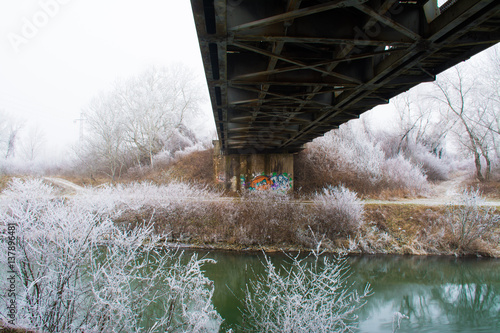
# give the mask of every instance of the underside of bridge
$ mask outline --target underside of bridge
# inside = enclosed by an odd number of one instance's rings
[[[395,0],[191,0],[207,80],[222,153],[226,155],[293,153],[300,151],[306,143],[347,121],[380,104],[422,82],[434,81],[437,74],[500,41],[500,0],[450,0],[439,8],[436,0],[399,1]]]

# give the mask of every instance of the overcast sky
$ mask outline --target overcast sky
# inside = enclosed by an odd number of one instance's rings
[[[184,63],[193,68],[204,83],[204,76],[202,63],[189,0],[7,0],[0,0],[0,110],[13,114],[26,122],[26,128],[35,123],[45,130],[50,151],[56,153],[78,139],[80,112],[98,92],[108,90],[117,79],[125,79],[138,74],[152,66],[167,66],[173,63]],[[204,122],[214,128],[207,91],[203,91],[207,96],[207,103],[202,107],[210,119]],[[377,119],[390,110],[386,105],[376,109]]]
[[[82,108],[97,94],[110,88],[117,79],[131,77],[152,66],[167,66],[172,63],[181,62],[195,69],[203,80],[203,68],[189,0],[22,0],[0,0],[0,109],[33,123],[38,123],[47,133],[47,140],[53,150],[57,150],[66,143],[78,139],[78,119]]]

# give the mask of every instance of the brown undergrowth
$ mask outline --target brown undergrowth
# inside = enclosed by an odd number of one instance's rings
[[[129,170],[120,180],[121,183],[126,183],[140,181],[149,181],[156,184],[165,184],[174,181],[182,181],[193,182],[206,185],[214,184],[213,149],[198,151],[194,151],[186,154],[180,155],[168,163],[162,163],[158,164],[153,167],[146,166],[141,168],[134,168]]]
[[[95,187],[100,185],[109,183],[109,179],[101,176],[87,175],[78,175],[72,174],[66,173],[68,174],[57,175],[58,178],[61,178],[69,181],[77,185],[84,187]]]
[[[0,174],[0,193],[5,189],[6,189],[9,183],[13,177],[14,176]]]
[[[484,217],[489,218],[486,228],[481,229],[482,232],[476,234],[466,242],[461,241],[454,226],[455,220],[461,220],[460,212],[469,209],[462,205],[436,207],[415,205],[366,205],[365,210],[365,217],[368,222],[355,240],[351,241],[351,249],[358,252],[387,253],[426,255],[436,254],[443,255],[468,256],[470,255],[500,257],[500,230],[499,219],[500,209],[494,208],[480,207],[465,213],[470,221],[481,215],[484,223]],[[478,227],[470,225],[471,229]]]
[[[298,195],[309,196],[315,193],[319,190],[328,186],[338,186],[342,185],[357,193],[359,197],[364,198],[378,199],[389,200],[387,199],[417,197],[422,193],[417,193],[391,177],[385,177],[375,182],[370,181],[366,175],[360,174],[348,169],[339,169],[323,160],[318,161],[311,158],[306,150],[296,155],[294,159],[294,189]]]
[[[177,157],[168,163],[157,163],[154,167],[146,166],[130,168],[127,172],[122,175],[114,182],[124,184],[138,182],[150,182],[156,184],[166,184],[175,181],[182,181],[199,183],[206,185],[214,184],[213,149],[206,149],[208,150],[195,151]],[[66,172],[57,176],[81,186],[97,186],[111,183],[110,178],[105,175],[101,174],[74,172]]]
[[[433,254],[452,255],[475,255],[500,257],[500,230],[497,226],[487,238],[479,237],[467,249],[458,249],[453,242],[451,232],[443,219],[446,215],[447,207],[429,207],[417,205],[365,205],[363,224],[358,230],[347,233],[341,231],[326,233],[326,229],[336,230],[336,222],[332,220],[325,221],[324,214],[316,204],[301,204],[282,198],[271,202],[241,200],[237,202],[198,202],[195,208],[178,206],[172,210],[147,208],[137,211],[129,211],[122,215],[117,222],[128,227],[153,221],[156,233],[164,234],[170,241],[188,244],[195,247],[241,250],[306,250],[315,248],[318,241],[322,241],[323,247],[332,252],[429,255]],[[500,211],[496,209],[491,213],[499,215]]]
[[[500,199],[500,181],[498,180],[492,180],[484,182],[479,182],[481,181],[473,180],[475,181],[470,181],[468,184],[470,187],[479,189],[483,196],[490,199]]]

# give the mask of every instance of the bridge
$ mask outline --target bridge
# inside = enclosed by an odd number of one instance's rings
[[[435,80],[436,75],[445,70],[500,41],[500,0],[450,0],[439,7],[435,0],[191,0],[192,7],[219,139],[217,148],[222,154],[217,165],[219,180],[235,190],[245,187],[262,185],[266,188],[275,187],[278,176],[288,177],[291,185],[293,177],[293,154],[303,149],[304,144],[354,118],[378,105],[388,103],[391,98],[421,83]],[[267,176],[260,184],[253,183],[257,175]]]

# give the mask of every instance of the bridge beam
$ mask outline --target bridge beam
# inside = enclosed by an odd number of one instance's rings
[[[500,41],[500,0],[450,0],[439,7],[436,0],[191,0],[213,112],[222,151],[227,155],[236,154],[295,153],[304,148],[304,144],[325,133],[404,92],[420,83],[434,80],[437,74]]]

